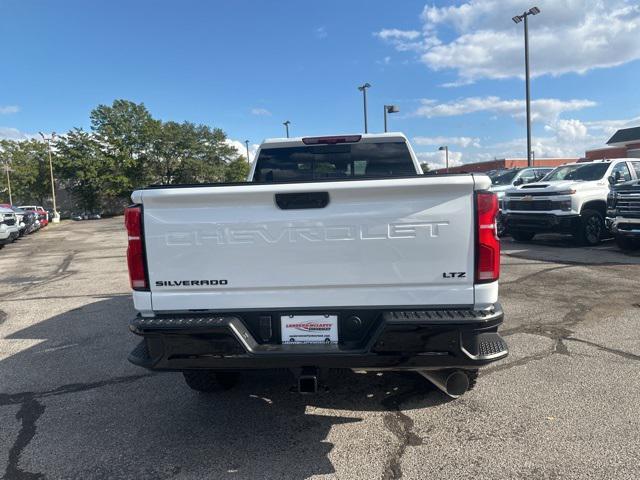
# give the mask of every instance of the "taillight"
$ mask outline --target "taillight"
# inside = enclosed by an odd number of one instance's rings
[[[148,290],[148,285],[145,270],[144,251],[142,233],[142,208],[139,204],[125,208],[125,226],[127,231],[128,237],[127,259],[131,288],[134,290]]]
[[[496,216],[498,212],[498,201],[497,197],[494,193],[484,192],[478,192],[475,197],[476,201],[476,266],[475,283],[486,283],[498,280],[500,271],[500,242],[497,235],[496,220]]]

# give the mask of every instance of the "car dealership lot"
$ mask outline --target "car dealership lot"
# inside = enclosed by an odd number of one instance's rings
[[[138,340],[128,332],[127,322],[133,315],[124,256],[126,240],[121,218],[104,220],[60,225],[6,247],[0,254],[0,472],[7,478],[154,478],[445,478],[635,478],[639,477],[640,319],[640,254],[623,254],[610,241],[593,248],[578,248],[562,238],[543,236],[528,244],[504,239],[501,299],[505,312],[504,335],[510,345],[510,357],[482,371],[477,389],[452,402],[416,375],[338,373],[330,378],[328,389],[312,397],[290,392],[291,378],[284,372],[249,375],[232,391],[206,396],[190,391],[178,373],[153,374],[130,365],[125,358]]]

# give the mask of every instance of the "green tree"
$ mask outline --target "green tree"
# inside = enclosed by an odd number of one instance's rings
[[[118,191],[120,196],[128,196],[132,190],[154,182],[154,177],[149,158],[153,143],[161,127],[161,122],[153,119],[143,103],[139,104],[126,100],[115,100],[111,106],[100,105],[93,110],[90,115],[92,129],[104,155],[110,158],[118,175],[114,180],[113,187]]]
[[[241,156],[234,160],[233,160],[226,165],[224,182],[241,182],[245,181],[249,173],[250,168],[248,163],[245,157]]]
[[[11,169],[11,185],[14,204],[38,203],[42,205],[47,204],[51,193],[51,184],[49,170],[47,143],[32,139],[23,141],[0,140],[0,147],[3,163],[8,163]],[[55,155],[53,161],[55,171],[56,161]],[[8,193],[5,193],[6,198],[8,202]],[[3,180],[6,184],[6,174]]]
[[[149,161],[153,164],[157,182],[168,184],[183,184],[213,182],[223,181],[228,163],[237,158],[238,154],[235,148],[230,146],[226,142],[226,137],[222,130],[188,122],[179,123],[175,122],[166,122],[161,124],[158,134],[155,139]]]
[[[105,200],[118,197],[120,193],[120,187],[128,181],[115,167],[113,159],[104,153],[98,140],[94,135],[76,128],[56,141],[56,148],[58,159],[58,177],[64,180],[64,186],[79,202],[84,211],[98,211]]]

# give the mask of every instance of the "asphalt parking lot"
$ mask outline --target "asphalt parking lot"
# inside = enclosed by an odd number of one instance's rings
[[[482,371],[477,389],[452,402],[417,375],[342,373],[331,378],[327,391],[311,397],[290,392],[287,374],[248,375],[236,389],[213,395],[198,395],[187,388],[178,373],[153,374],[130,365],[125,358],[138,340],[128,332],[127,323],[134,313],[130,299],[124,254],[126,240],[121,218],[55,225],[0,250],[0,473],[7,479],[64,478],[200,479],[309,478],[373,479],[478,478],[640,478],[640,255],[622,254],[610,241],[597,248],[575,248],[568,241],[547,236],[526,245],[504,240],[501,297],[506,316],[502,331],[512,349],[509,358]]]

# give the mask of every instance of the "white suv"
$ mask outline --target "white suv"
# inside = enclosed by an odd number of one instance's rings
[[[505,226],[515,240],[529,241],[538,233],[546,233],[551,232],[572,234],[579,243],[589,245],[597,245],[605,231],[606,202],[610,184],[622,183],[636,178],[636,171],[640,170],[640,159],[613,159],[569,164],[558,167],[546,176],[542,181],[523,185],[507,190],[504,200]]]
[[[0,207],[0,249],[5,244],[13,242],[19,235],[19,225],[18,225],[15,213],[11,209]]]

